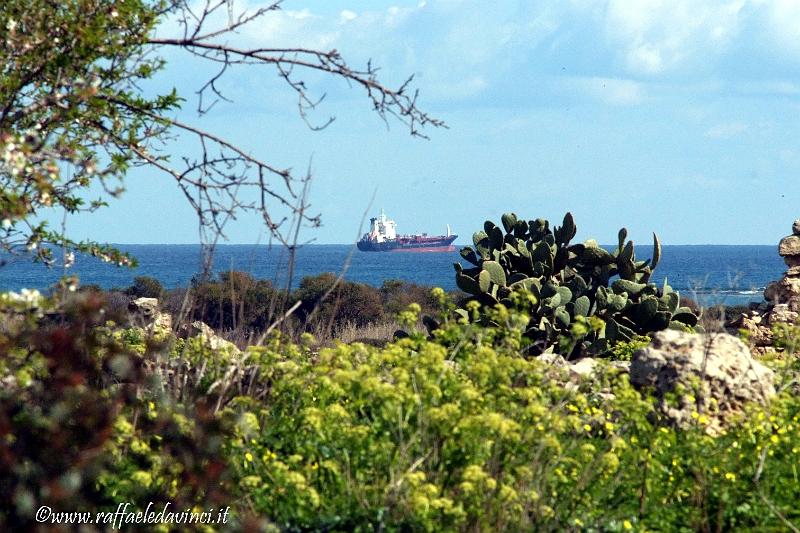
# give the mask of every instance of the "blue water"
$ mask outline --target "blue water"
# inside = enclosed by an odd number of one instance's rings
[[[717,245],[683,246],[664,246],[661,261],[652,279],[660,284],[666,276],[673,288],[705,305],[720,303],[732,305],[762,300],[762,292],[768,282],[779,278],[786,269],[774,246],[739,246]],[[298,250],[292,285],[296,287],[301,277],[326,272],[340,272],[347,266],[344,279],[379,286],[386,280],[398,279],[425,285],[438,285],[448,290],[455,289],[453,262],[461,260],[459,253],[368,253],[355,251],[352,245],[308,245]],[[196,245],[119,245],[138,259],[140,265],[134,269],[109,266],[90,257],[79,257],[69,273],[79,275],[82,284],[96,284],[104,288],[128,287],[135,276],[145,275],[159,279],[166,288],[186,286],[200,267],[200,247]],[[254,277],[270,279],[283,287],[287,282],[286,252],[280,248],[248,245],[219,245],[215,255],[214,270],[240,270],[250,272]],[[57,281],[64,271],[60,269],[48,269],[25,260],[13,260],[0,268],[0,290],[18,290],[23,287],[45,289]],[[637,258],[650,257],[651,246],[637,246]]]

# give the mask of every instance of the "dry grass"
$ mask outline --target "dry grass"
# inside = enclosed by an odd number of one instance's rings
[[[400,325],[394,321],[385,321],[383,322],[359,326],[351,322],[349,322],[335,329],[331,339],[326,340],[338,340],[344,343],[361,342],[372,344],[379,343],[387,343],[393,339],[395,331],[400,330]],[[324,339],[317,339],[321,341]]]

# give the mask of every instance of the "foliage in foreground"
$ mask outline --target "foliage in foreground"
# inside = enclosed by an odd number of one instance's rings
[[[203,471],[218,476],[183,496],[206,508],[218,496],[212,487],[228,489],[234,516],[259,515],[273,527],[289,530],[361,530],[600,531],[785,529],[787,521],[800,522],[796,506],[800,493],[795,464],[800,448],[800,402],[792,389],[798,369],[791,353],[775,362],[785,377],[782,391],[768,407],[753,406],[724,434],[708,436],[705,416],[698,414],[695,427],[683,431],[660,424],[650,399],[631,387],[626,376],[610,366],[592,382],[571,383],[558,369],[521,356],[528,317],[498,306],[491,313],[493,327],[451,322],[438,329],[432,340],[416,334],[380,349],[357,343],[314,351],[309,337],[297,346],[274,338],[241,354],[211,351],[200,339],[174,340],[159,334],[156,338],[78,320],[86,313],[98,317],[91,306],[63,319],[78,350],[66,353],[29,340],[49,318],[15,322],[7,315],[2,340],[2,380],[15,379],[15,393],[2,392],[2,438],[20,459],[0,469],[2,487],[23,486],[37,499],[26,503],[17,497],[0,503],[0,520],[12,525],[40,502],[108,509],[113,501],[128,500],[144,506],[151,498],[179,498],[178,489]],[[12,448],[22,434],[45,440],[57,429],[60,440],[69,444],[79,482],[62,500],[39,489],[65,477],[59,469],[43,477],[30,477],[30,472],[52,472],[46,457],[27,446]],[[141,353],[142,379],[132,379],[131,395],[119,398],[119,385],[108,387],[115,366],[98,363],[129,352]],[[51,387],[64,363],[45,363],[63,352],[90,366],[94,379],[65,388]],[[83,419],[72,400],[90,393],[98,409],[117,401],[104,419]],[[104,438],[87,446],[79,432],[102,422]],[[420,308],[413,306],[400,316],[408,323],[415,321]],[[789,347],[799,331],[786,329],[783,345]],[[162,420],[177,428],[173,434],[155,423]],[[20,312],[29,302],[4,302]],[[68,411],[47,408],[64,404]]]

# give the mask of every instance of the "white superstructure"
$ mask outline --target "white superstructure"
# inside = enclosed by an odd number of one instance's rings
[[[380,243],[390,240],[394,240],[397,238],[396,225],[395,221],[387,218],[382,209],[380,216],[371,219],[371,225],[370,236],[375,242]]]

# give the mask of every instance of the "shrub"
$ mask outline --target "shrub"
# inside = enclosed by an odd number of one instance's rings
[[[34,521],[38,507],[45,505],[57,512],[115,510],[118,502],[130,501],[144,509],[148,501],[172,502],[177,508],[228,504],[230,497],[225,464],[219,448],[224,430],[220,420],[209,417],[207,408],[187,403],[178,407],[162,399],[149,381],[142,358],[124,344],[104,324],[106,316],[99,293],[73,294],[65,304],[41,298],[24,309],[1,298],[0,316],[7,325],[10,314],[23,318],[7,329],[0,343],[0,438],[0,494],[0,530],[25,531],[44,526]]]
[[[379,322],[384,319],[384,310],[379,291],[369,285],[344,281],[337,282],[337,277],[329,272],[315,276],[307,276],[302,279],[298,289],[293,295],[293,300],[302,302],[298,313],[306,328],[311,331],[321,328],[325,330],[335,330],[348,324],[363,326]]]
[[[695,427],[683,430],[661,424],[650,399],[631,387],[626,374],[604,365],[597,376],[574,387],[566,387],[569,378],[556,368],[518,356],[527,320],[502,306],[489,313],[498,328],[447,322],[428,340],[416,334],[380,349],[360,344],[341,345],[316,352],[275,342],[249,351],[270,386],[270,400],[264,403],[241,399],[230,406],[246,424],[228,443],[231,464],[236,468],[240,499],[283,528],[301,530],[535,531],[756,530],[781,529],[798,516],[795,508],[800,489],[789,458],[800,451],[800,400],[787,390],[768,407],[752,406],[721,435],[707,435],[704,417],[698,416]]]
[[[431,288],[400,280],[385,280],[380,289],[380,293],[385,312],[391,315],[395,315],[406,309],[410,304],[415,303],[419,304],[423,313],[428,314],[434,314],[438,312],[439,307],[438,303],[431,294]]]
[[[661,249],[658,239],[654,234],[654,251],[652,260],[636,261],[633,241],[626,241],[627,232],[624,228],[619,231],[617,248],[610,253],[592,240],[581,244],[569,244],[577,230],[571,214],[567,213],[561,226],[551,230],[547,220],[520,220],[513,212],[502,216],[503,229],[486,220],[483,231],[476,232],[473,237],[474,247],[464,247],[460,255],[475,266],[467,269],[455,263],[457,285],[488,309],[500,302],[507,306],[521,306],[531,316],[526,335],[532,340],[531,352],[535,354],[560,347],[560,339],[569,333],[571,324],[579,317],[596,317],[603,320],[606,327],[588,330],[578,343],[570,344],[572,352],[563,355],[578,356],[586,352],[607,355],[613,344],[669,327],[684,329],[697,325],[697,317],[687,308],[680,306],[680,297],[665,283],[660,289],[649,280],[660,259]],[[461,317],[470,318],[470,313],[460,308]],[[485,324],[487,316],[484,312],[480,318]]]
[[[191,306],[190,315],[195,320],[201,320],[217,330],[234,330],[238,328],[248,331],[264,331],[280,313],[285,303],[285,297],[282,292],[275,289],[269,280],[256,280],[247,272],[231,271],[220,273],[217,280],[195,281],[192,286],[190,296]]]
[[[157,279],[147,276],[136,276],[134,280],[133,284],[125,290],[125,293],[133,298],[161,298],[164,292],[164,289],[161,283]]]

